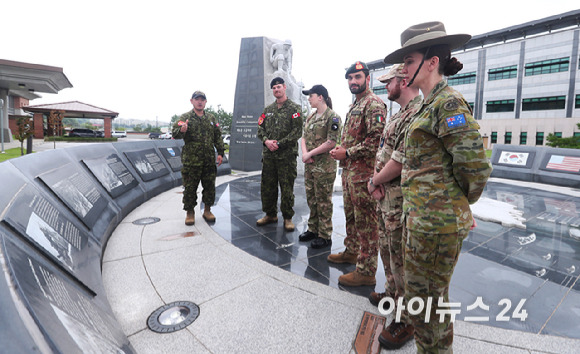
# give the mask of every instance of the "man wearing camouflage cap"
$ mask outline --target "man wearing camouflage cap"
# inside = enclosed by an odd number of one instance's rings
[[[347,236],[344,241],[346,249],[341,253],[328,255],[328,261],[334,263],[347,263],[356,264],[356,271],[341,275],[338,280],[340,284],[351,286],[374,285],[376,281],[375,277],[377,264],[378,250],[378,220],[376,212],[376,201],[372,198],[367,189],[367,182],[373,174],[374,162],[381,134],[384,128],[386,113],[386,104],[370,89],[370,79],[368,66],[362,62],[358,61],[346,70],[345,77],[348,81],[350,91],[355,95],[356,99],[349,109],[343,130],[341,145],[330,151],[332,158],[340,161],[340,165],[343,169],[342,176],[342,183]]]
[[[284,230],[293,231],[295,227],[292,221],[294,201],[294,194],[293,189],[297,171],[298,140],[302,134],[302,128],[301,107],[289,99],[286,94],[286,86],[283,78],[277,77],[269,83],[276,101],[265,108],[258,121],[258,138],[263,142],[261,188],[262,210],[267,214],[256,222],[258,226],[278,222],[277,213],[278,185],[281,191],[281,203],[280,207],[284,220]]]
[[[386,274],[390,274],[385,285],[385,293],[371,292],[369,299],[374,305],[378,305],[381,299],[387,296],[393,298],[396,304],[399,298],[404,297],[405,290],[404,277],[404,240],[405,229],[402,219],[403,197],[401,189],[401,171],[405,152],[404,145],[404,139],[408,125],[420,107],[421,99],[418,88],[407,86],[404,80],[403,64],[395,64],[388,73],[377,79],[386,84],[389,100],[397,102],[401,108],[388,122],[385,126],[376,156],[374,176],[368,181],[368,190],[375,199],[379,201],[377,211],[380,223],[384,225],[380,233],[380,252]],[[408,319],[408,313],[404,305],[400,322],[393,320],[382,332],[379,338],[380,344],[389,349],[396,349],[400,348],[413,337],[414,330]]]
[[[192,110],[181,115],[178,122],[172,127],[172,135],[174,139],[183,139],[185,143],[181,154],[182,164],[182,176],[184,188],[183,199],[183,209],[187,212],[185,225],[193,225],[195,221],[194,208],[197,204],[197,190],[200,180],[203,188],[202,195],[202,201],[205,207],[203,217],[207,222],[215,222],[215,217],[210,210],[215,200],[215,182],[217,171],[215,159],[215,150],[217,150],[217,165],[221,165],[224,153],[223,141],[221,137],[221,130],[215,116],[205,111],[207,101],[205,93],[195,90],[190,101],[193,106]]]

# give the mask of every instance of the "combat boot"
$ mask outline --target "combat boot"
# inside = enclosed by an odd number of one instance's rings
[[[334,263],[340,264],[345,263],[356,264],[358,258],[356,254],[347,253],[346,249],[344,252],[341,252],[337,254],[330,254],[327,258],[328,261]]]
[[[379,341],[382,346],[387,349],[399,349],[406,343],[414,337],[414,326],[399,322],[392,321],[390,325],[383,329],[383,330],[379,336]]]
[[[291,219],[284,219],[284,229],[287,231],[294,231],[295,227]]]
[[[194,211],[192,210],[188,211],[187,212],[186,218],[185,220],[185,224],[188,225],[194,225],[195,221],[195,218]]]
[[[271,216],[267,215],[262,218],[258,220],[257,221],[257,226],[263,226],[272,223],[277,223],[278,219],[277,216]]]
[[[341,275],[338,279],[339,284],[350,286],[376,285],[376,281],[375,276],[367,276],[363,275],[356,271],[354,271],[347,274]]]
[[[203,217],[207,222],[215,222],[216,218],[214,215],[213,213],[212,215],[211,208],[208,206],[206,206],[204,210]]]

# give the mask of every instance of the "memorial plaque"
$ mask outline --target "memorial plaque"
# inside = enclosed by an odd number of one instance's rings
[[[181,171],[182,166],[181,159],[181,149],[177,145],[172,147],[160,147],[159,149],[171,168],[173,172]]]
[[[27,239],[49,258],[60,263],[62,267],[84,281],[90,286],[100,287],[100,281],[95,277],[99,275],[94,273],[94,269],[99,269],[100,251],[94,242],[90,240],[89,235],[73,223],[54,205],[47,199],[34,187],[30,185],[26,185],[14,195],[12,203],[7,207],[2,221]]]
[[[264,37],[255,37],[253,38],[242,38],[240,49],[238,72],[231,132],[230,153],[230,164],[233,169],[245,171],[261,170],[261,155],[263,145],[257,137],[258,119],[265,107],[264,70]]]
[[[125,154],[135,169],[144,181],[150,181],[170,173],[155,149],[151,148],[151,149],[136,151],[125,152]]]
[[[354,344],[355,353],[377,354],[381,351],[381,347],[378,338],[384,327],[386,321],[386,317],[379,316],[366,311],[365,310]]]
[[[108,352],[113,353],[134,352],[107,303],[99,300],[91,290],[85,287],[74,278],[63,272],[23,245],[20,245],[5,237],[5,251],[10,267],[11,277],[15,279],[19,286],[18,290],[36,323],[41,329],[50,345],[55,352],[68,353],[101,353]]]
[[[58,169],[43,174],[38,177],[58,196],[58,198],[90,228],[92,228],[103,211],[106,207],[108,202],[101,194],[93,180],[85,172],[80,169],[78,165],[71,164],[67,164]]]
[[[557,154],[548,154],[542,164],[542,169],[558,172],[580,175],[580,156],[572,156]]]
[[[88,159],[82,160],[84,164],[88,167],[91,172],[104,188],[113,198],[117,198],[117,197],[138,185],[139,183],[117,154],[112,154],[104,158]]]

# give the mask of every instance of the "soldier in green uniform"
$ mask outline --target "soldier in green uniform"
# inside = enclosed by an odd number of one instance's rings
[[[370,84],[369,67],[363,62],[358,61],[346,70],[345,77],[348,81],[350,91],[355,95],[356,99],[351,106],[347,114],[340,145],[329,152],[333,158],[340,161],[340,165],[343,169],[342,176],[343,198],[347,235],[344,241],[346,249],[341,253],[328,255],[328,261],[335,263],[347,263],[356,264],[356,270],[340,276],[338,280],[340,284],[351,286],[373,285],[377,282],[375,278],[378,254],[378,220],[376,212],[376,201],[371,196],[367,189],[367,183],[373,172],[374,162],[380,139],[385,124],[386,106],[382,100],[371,91]]]
[[[295,227],[292,221],[294,201],[293,189],[297,171],[298,140],[302,133],[301,107],[289,99],[286,94],[286,86],[282,78],[276,77],[269,83],[276,101],[265,108],[258,121],[258,138],[263,142],[261,185],[262,210],[267,214],[256,222],[260,226],[277,222],[278,184],[281,191],[281,203],[280,207],[284,220],[284,228],[288,231],[293,231]]]
[[[383,223],[385,231],[380,234],[380,253],[385,269],[385,274],[392,274],[387,279],[386,289],[385,293],[372,292],[369,297],[371,303],[377,305],[383,297],[388,296],[394,299],[396,304],[399,298],[404,296],[404,245],[403,241],[405,230],[402,220],[403,198],[401,188],[401,172],[405,152],[404,147],[404,139],[409,123],[419,108],[422,101],[418,88],[406,86],[402,72],[403,64],[395,64],[386,75],[381,76],[377,79],[386,84],[389,100],[397,102],[401,108],[388,122],[385,126],[376,157],[374,174],[368,184],[368,189],[372,196],[379,201],[378,207],[379,222]],[[388,349],[398,349],[413,337],[414,329],[407,316],[407,311],[403,307],[401,321],[393,321],[384,329],[379,337],[379,342]]]
[[[213,114],[205,112],[206,96],[202,91],[195,91],[190,101],[193,106],[192,111],[182,114],[179,120],[172,128],[172,136],[176,139],[183,139],[185,144],[181,153],[182,165],[182,176],[184,188],[183,201],[183,209],[187,212],[185,225],[193,225],[195,221],[194,208],[197,204],[197,190],[200,180],[203,188],[202,201],[205,205],[203,216],[205,220],[211,222],[215,221],[215,216],[210,212],[215,200],[215,182],[217,170],[215,159],[215,150],[217,150],[217,165],[221,165],[224,153],[224,148],[219,125],[216,118]]]
[[[401,48],[386,56],[384,63],[404,63],[403,71],[408,86],[414,85],[420,89],[424,97],[421,107],[409,125],[405,141],[405,157],[402,172],[403,207],[407,229],[404,270],[405,274],[405,301],[420,297],[426,307],[420,314],[409,316],[414,326],[417,351],[421,353],[452,353],[453,324],[448,313],[441,322],[437,311],[449,311],[449,284],[460,253],[463,239],[468,235],[473,219],[469,205],[477,201],[482,193],[492,170],[483,147],[483,142],[478,130],[479,126],[473,117],[471,108],[461,94],[447,85],[443,77],[456,74],[463,66],[455,57],[451,57],[451,50],[465,44],[472,36],[464,34],[447,35],[442,22],[429,22],[410,27],[401,34]]]
[[[303,134],[301,141],[302,159],[305,165],[305,186],[307,202],[310,209],[310,213],[307,230],[299,236],[299,241],[304,242],[312,240],[311,247],[315,249],[332,246],[332,217],[333,209],[332,196],[337,167],[336,161],[332,159],[329,153],[340,139],[341,120],[339,115],[332,110],[332,102],[325,87],[321,85],[314,85],[311,89],[302,91],[304,95],[309,95],[309,103],[316,111],[309,116],[304,123]]]

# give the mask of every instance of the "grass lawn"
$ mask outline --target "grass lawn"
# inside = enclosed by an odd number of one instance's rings
[[[2,162],[13,158],[20,157],[21,155],[21,149],[19,148],[10,148],[12,149],[7,149],[4,154],[0,154],[0,162]],[[26,152],[26,147],[24,150],[25,154]]]

